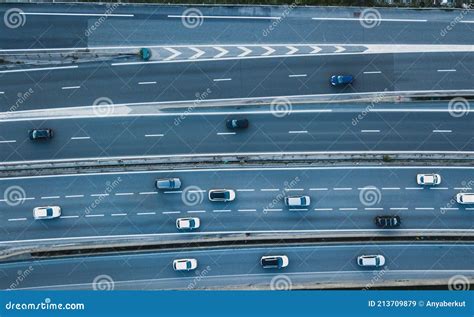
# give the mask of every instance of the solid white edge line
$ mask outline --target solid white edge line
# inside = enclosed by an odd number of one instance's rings
[[[379,18],[375,18],[374,21],[387,22],[428,22],[428,20],[424,19],[393,19],[387,18],[389,19]],[[320,20],[339,21],[361,21],[361,18],[323,18],[313,17],[312,20]]]
[[[88,13],[64,13],[44,12],[19,12],[19,14],[23,15],[27,15],[48,16],[81,16],[102,17],[102,16],[109,17],[134,17],[134,15],[132,14],[110,14],[104,13],[100,14]]]
[[[0,74],[5,73],[9,73],[28,72],[36,71],[53,70],[72,69],[78,68],[78,66],[76,65],[74,66],[69,66],[53,67],[35,68],[22,69],[6,70],[0,71]]]
[[[269,16],[265,17],[259,16],[218,16],[220,15],[212,16],[208,16],[200,15],[199,18],[202,19],[248,19],[253,20],[251,19],[260,20],[279,20],[282,18],[280,17],[273,17]],[[188,18],[191,16],[185,15],[169,15],[166,17],[171,18]]]

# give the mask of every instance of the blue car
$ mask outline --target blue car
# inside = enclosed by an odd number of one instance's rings
[[[333,75],[330,80],[331,84],[331,85],[335,86],[351,84],[352,83],[354,79],[352,75]]]

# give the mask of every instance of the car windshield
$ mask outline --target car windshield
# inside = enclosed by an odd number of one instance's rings
[[[269,266],[278,266],[279,261],[278,260],[277,258],[268,258],[270,259],[265,259],[264,261],[264,265]]]
[[[218,198],[222,199],[226,198],[226,193],[224,192],[213,192],[212,195],[213,198]]]
[[[53,209],[51,208],[46,208],[46,212],[47,216],[52,216],[53,214]]]

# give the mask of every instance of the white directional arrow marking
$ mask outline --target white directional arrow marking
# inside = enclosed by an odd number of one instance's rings
[[[262,48],[263,48],[267,51],[261,55],[266,56],[267,56],[273,53],[274,52],[276,51],[270,47],[266,46],[262,46]]]
[[[165,49],[172,53],[172,55],[163,60],[171,60],[175,58],[180,55],[181,55],[181,52],[178,51],[174,49],[169,47],[165,47]]]
[[[214,58],[219,58],[227,54],[228,52],[229,51],[225,49],[220,47],[212,47],[215,49],[221,52],[213,57]]]
[[[298,51],[298,49],[292,46],[286,46],[289,50],[290,51],[285,54],[287,55],[291,55]]]
[[[206,52],[199,49],[192,47],[189,48],[197,53],[189,58],[192,59],[196,59],[203,55]]]
[[[335,53],[340,53],[346,50],[344,47],[340,46],[336,46],[335,45],[336,49]]]
[[[243,57],[247,55],[252,52],[251,50],[245,47],[243,47],[239,46],[238,48],[244,52],[237,56],[239,57]]]
[[[309,53],[311,54],[315,54],[321,51],[321,48],[317,46],[309,46],[314,50]]]

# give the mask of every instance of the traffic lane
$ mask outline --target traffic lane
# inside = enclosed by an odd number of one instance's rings
[[[37,160],[164,155],[208,154],[221,153],[239,153],[308,151],[312,152],[349,151],[473,151],[474,145],[470,132],[471,120],[469,116],[455,117],[446,112],[395,112],[367,113],[363,115],[359,112],[323,112],[303,113],[293,112],[292,106],[282,104],[281,113],[268,111],[260,114],[253,113],[205,115],[187,109],[174,115],[143,117],[94,117],[82,119],[76,119],[71,123],[70,119],[3,122],[0,144],[0,161],[7,162]],[[28,130],[36,128],[52,128],[55,136],[52,140],[37,142],[29,140]],[[250,123],[248,130],[238,131],[229,131],[224,125],[229,118],[247,118]]]
[[[4,94],[0,96],[5,101],[1,111],[16,111],[46,108],[89,106],[101,98],[113,104],[186,100],[198,100],[272,96],[318,94],[336,94],[341,93],[431,89],[468,89],[473,75],[465,72],[474,67],[474,59],[463,53],[431,53],[427,54],[377,54],[366,55],[299,57],[221,61],[111,66],[106,62],[81,64],[78,68],[1,74],[0,83]],[[332,87],[328,81],[331,76],[340,73],[349,73],[356,77],[354,83],[344,87]],[[438,70],[453,70],[457,71],[449,74]],[[19,98],[18,93],[28,96]],[[456,65],[452,66],[452,61],[458,61]]]
[[[195,251],[185,250],[169,252],[123,254],[104,256],[90,256],[79,259],[83,265],[77,266],[78,258],[61,258],[0,264],[0,271],[3,277],[0,287],[6,290],[14,282],[18,272],[26,270],[33,273],[16,288],[43,287],[51,286],[56,287],[78,284],[91,288],[98,275],[107,274],[107,282],[119,285],[126,281],[144,282],[150,280],[168,279],[168,286],[175,288],[199,288],[209,280],[220,286],[231,285],[254,284],[265,274],[267,285],[277,274],[285,274],[290,284],[293,276],[303,274],[307,283],[311,282],[312,274],[330,272],[340,274],[350,281],[350,276],[373,282],[373,273],[381,270],[393,273],[399,271],[400,275],[404,273],[423,273],[417,278],[433,278],[436,273],[445,272],[454,276],[458,272],[470,272],[472,276],[472,262],[469,257],[473,252],[472,244],[352,244],[350,245],[316,246],[299,247],[295,246],[282,247],[228,248]],[[287,255],[289,259],[289,266],[280,270],[262,268],[259,262],[263,255]],[[361,268],[355,263],[358,255],[381,254],[387,259],[383,268]],[[172,268],[172,261],[179,258],[194,258],[199,262],[196,272],[176,272]],[[201,278],[190,285],[189,277],[195,278],[197,273]],[[380,273],[380,281],[390,280],[391,278]],[[232,281],[228,279],[237,276],[243,277],[240,281]],[[326,283],[339,279],[333,276]]]

